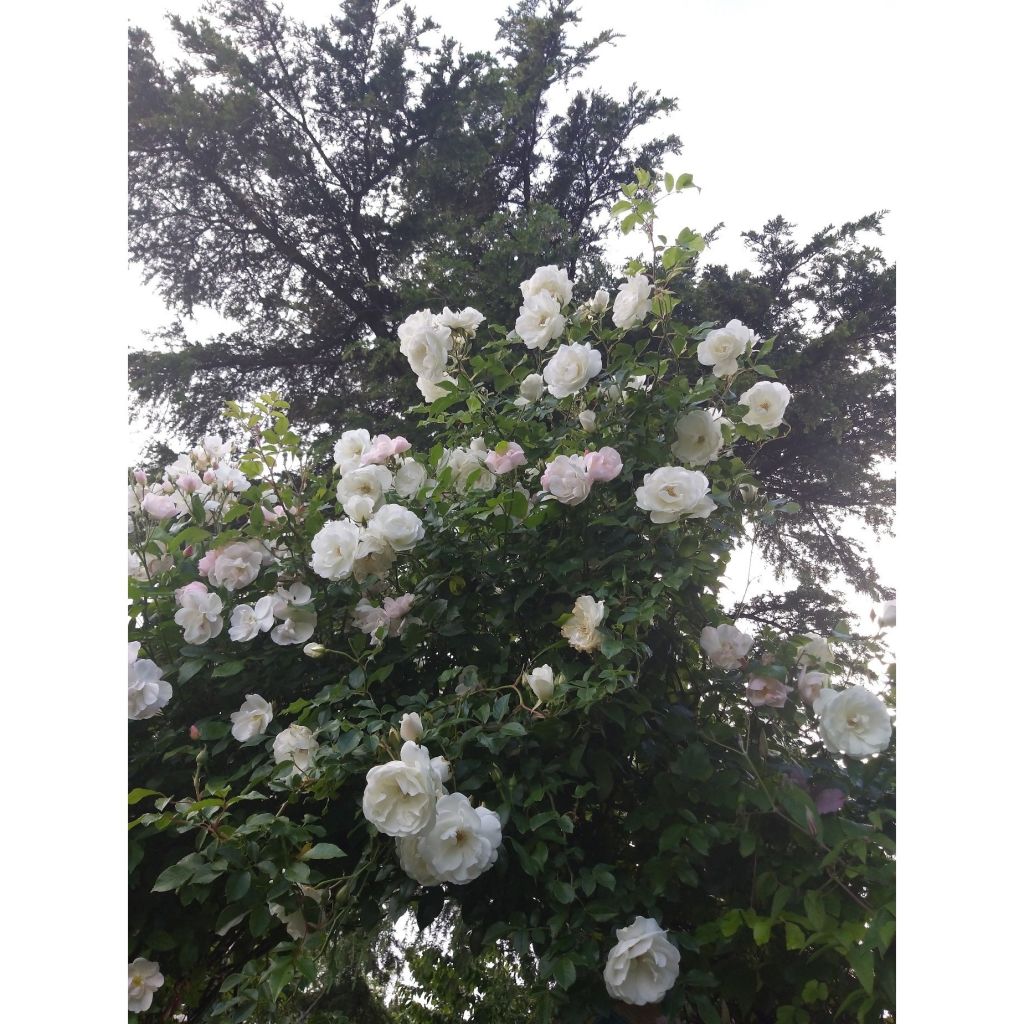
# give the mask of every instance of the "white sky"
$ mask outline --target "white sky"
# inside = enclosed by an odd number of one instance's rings
[[[583,0],[580,40],[609,27],[622,35],[570,89],[597,87],[621,97],[632,83],[679,98],[679,110],[657,122],[651,132],[679,134],[685,148],[664,169],[692,173],[701,187],[665,204],[662,232],[671,235],[684,226],[704,231],[721,221],[726,224],[710,251],[712,260],[737,269],[751,265],[739,234],[780,214],[796,226],[798,239],[807,239],[814,230],[896,205],[892,155],[898,139],[892,98],[896,80],[895,4],[868,0],[817,0],[680,0],[652,5],[662,20],[649,28],[624,16],[622,0]],[[421,0],[412,5],[471,50],[494,47],[497,17],[509,6],[505,0]],[[168,10],[187,18],[199,11],[201,0],[128,0],[128,19],[150,31],[162,60],[174,55],[174,36],[163,15]],[[128,294],[131,347],[144,344],[141,332],[165,324],[170,318],[154,290],[142,284],[138,268],[131,268]],[[337,8],[337,0],[283,0],[286,14],[311,24],[325,21]],[[885,582],[895,584],[894,543],[866,538]],[[186,329],[197,341],[216,331],[223,323],[213,311],[200,311]],[[730,583],[737,598],[747,584],[747,554],[741,551],[734,560]],[[756,557],[750,595],[774,586],[770,571]],[[890,260],[896,260],[895,217],[889,214],[885,236],[875,241]],[[145,431],[133,425],[129,438],[129,459],[135,458],[145,441]],[[610,254],[624,257],[634,246],[612,240]],[[863,626],[871,602],[851,601]]]

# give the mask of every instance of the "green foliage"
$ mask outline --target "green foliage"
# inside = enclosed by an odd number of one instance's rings
[[[782,709],[750,707],[743,688],[750,671],[796,682],[801,629],[761,632],[742,671],[710,668],[698,642],[701,629],[723,620],[717,595],[730,555],[747,522],[799,514],[782,495],[745,505],[737,489],[756,480],[748,467],[781,442],[774,434],[739,422],[739,394],[765,373],[764,348],[745,357],[733,378],[703,376],[692,355],[711,325],[680,320],[685,271],[701,240],[685,231],[670,244],[654,231],[660,181],[640,172],[620,211],[649,242],[658,272],[650,315],[641,326],[621,331],[579,304],[561,342],[588,341],[602,352],[603,370],[578,396],[517,407],[518,384],[549,355],[527,350],[493,325],[454,345],[454,388],[419,411],[426,443],[412,450],[433,480],[407,503],[422,519],[426,536],[379,577],[328,581],[309,572],[310,542],[325,522],[342,517],[321,446],[308,447],[292,429],[293,411],[277,393],[227,407],[248,442],[240,461],[252,484],[210,509],[195,501],[172,529],[136,514],[133,545],[140,557],[166,548],[175,564],[130,585],[129,631],[176,687],[162,715],[130,726],[131,954],[159,960],[168,980],[155,1006],[193,1021],[292,1020],[312,1010],[315,999],[369,991],[339,983],[343,966],[366,962],[338,945],[378,934],[382,920],[412,912],[420,928],[444,922],[447,945],[414,948],[392,1006],[396,1020],[413,1024],[455,1019],[587,1022],[631,1012],[610,1003],[600,976],[615,933],[638,915],[656,917],[682,953],[681,974],[661,1008],[672,1019],[879,1021],[894,1002],[893,748],[863,763],[826,752],[811,713],[792,698]],[[450,787],[500,815],[504,843],[496,865],[467,885],[423,888],[401,871],[393,842],[366,822],[359,805],[368,769],[397,756],[401,714],[416,711],[424,721],[423,743],[452,762]],[[320,658],[260,637],[243,645],[223,633],[204,644],[182,644],[174,590],[196,579],[202,554],[238,538],[265,540],[277,554],[254,583],[237,593],[220,590],[226,609],[298,580],[313,588]],[[674,421],[688,410],[721,407],[735,424],[736,445],[704,468],[716,508],[708,517],[656,525],[637,505],[634,491],[654,468],[673,463]],[[535,499],[537,471],[552,457],[608,445],[620,453],[624,470],[575,507]],[[528,465],[488,486],[481,467],[459,480],[444,454],[478,437],[521,444]],[[354,604],[368,592],[417,595],[406,629],[376,645],[350,624]],[[569,647],[560,629],[577,598],[587,593],[606,603],[600,646],[588,653]],[[271,758],[271,735],[291,722],[313,729],[321,746],[311,769],[294,774]],[[880,644],[847,631],[833,633],[835,677],[873,679]],[[272,733],[240,743],[229,734],[228,716],[250,692],[274,703]],[[555,696],[539,705],[524,684],[523,674],[542,663],[555,670]],[[840,788],[849,798],[839,814],[819,814],[813,793]],[[577,418],[583,404],[598,411],[596,434],[584,434]],[[273,503],[287,512],[268,521],[261,511]]]

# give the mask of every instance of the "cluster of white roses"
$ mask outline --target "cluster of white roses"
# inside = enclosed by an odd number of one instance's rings
[[[830,686],[830,675],[815,666],[826,666],[834,662],[834,653],[826,638],[813,634],[806,634],[809,639],[798,648],[797,666],[800,670],[797,686],[800,696],[818,717],[818,729],[827,750],[862,759],[880,752],[889,745],[892,731],[891,719],[883,700],[859,684],[837,690]],[[726,671],[735,671],[741,667],[753,643],[753,638],[731,625],[723,624],[716,627],[704,627],[700,637],[700,643],[711,664]],[[783,708],[793,688],[774,676],[755,672],[746,680],[746,695],[751,706]]]
[[[401,497],[409,498],[415,495],[426,481],[425,469],[412,458],[399,458],[410,446],[404,438],[379,435],[372,440],[366,430],[345,431],[335,447],[334,456],[340,475],[336,497],[348,518],[328,521],[313,538],[311,567],[320,577],[336,582],[352,576],[359,582],[371,574],[380,575],[394,563],[399,553],[409,551],[424,537],[423,523],[417,515],[403,506],[384,501],[392,490]],[[395,473],[385,464],[390,461],[395,467]]]
[[[367,773],[362,805],[364,815],[379,831],[396,839],[399,862],[409,876],[426,887],[442,883],[465,884],[478,877],[496,862],[502,838],[500,820],[497,814],[483,806],[474,808],[466,796],[458,792],[448,793],[443,784],[450,778],[450,767],[443,757],[431,758],[428,749],[417,742],[423,733],[419,715],[408,714],[403,717],[400,733],[404,740],[399,759],[371,768]]]
[[[426,309],[410,315],[398,328],[400,348],[417,377],[417,386],[426,401],[431,402],[447,393],[439,385],[442,381],[451,383],[455,380],[447,371],[449,360],[454,345],[464,339],[472,339],[484,316],[470,306],[456,313],[445,307],[441,315],[435,315]]]
[[[128,513],[143,513],[156,521],[168,521],[191,512],[194,498],[199,499],[210,518],[221,512],[233,502],[235,496],[250,487],[250,481],[230,459],[232,446],[218,435],[206,435],[202,444],[183,454],[173,463],[165,467],[163,479],[150,483],[145,472],[139,469],[134,470],[128,492]],[[135,527],[129,518],[129,531]]]

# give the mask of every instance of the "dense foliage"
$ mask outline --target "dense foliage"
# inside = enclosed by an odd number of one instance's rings
[[[444,915],[451,944],[414,976],[439,981],[460,962],[527,998],[531,1021],[641,1020],[655,1006],[675,1021],[877,1021],[894,1006],[893,753],[889,716],[893,680],[875,678],[881,645],[838,628],[827,641],[805,629],[748,636],[724,622],[717,590],[744,527],[797,513],[749,470],[787,437],[790,395],[768,360],[774,347],[741,323],[682,322],[688,268],[705,241],[687,229],[671,242],[656,234],[654,208],[662,192],[689,188],[691,176],[654,181],[641,170],[614,211],[648,243],[650,263],[628,267],[626,282],[586,300],[564,269],[546,265],[525,280],[514,332],[470,308],[410,314],[389,344],[404,355],[426,400],[415,412],[425,444],[354,430],[308,445],[289,421],[288,403],[275,393],[228,405],[229,426],[242,448],[210,435],[151,482],[141,470],[131,480],[129,664],[131,922],[129,984],[137,1010],[198,1020],[297,1019],[347,980],[331,967],[341,942],[411,911],[422,928]],[[442,1020],[444,1007],[418,1009],[400,994],[395,1008],[402,1021]],[[466,990],[438,987],[436,999],[465,1008]],[[792,411],[813,397],[794,390]]]

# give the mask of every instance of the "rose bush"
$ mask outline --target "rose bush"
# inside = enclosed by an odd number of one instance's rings
[[[760,495],[750,466],[781,429],[791,397],[765,360],[772,349],[737,322],[683,326],[673,320],[674,286],[704,242],[687,229],[672,244],[654,232],[659,185],[641,170],[613,211],[648,238],[652,259],[630,264],[609,313],[610,292],[571,304],[574,285],[564,267],[542,267],[522,284],[523,311],[513,333],[474,309],[413,312],[395,339],[427,401],[414,411],[434,439],[426,448],[360,428],[307,444],[293,432],[279,394],[227,406],[228,440],[211,436],[155,479],[133,471],[129,483],[130,940],[130,1009],[196,1020],[286,1019],[290,999],[328,981],[324,959],[338,938],[412,911],[423,927],[454,906],[452,945],[473,952],[498,945],[535,977],[537,1020],[584,1021],[656,1002],[672,1020],[875,1020],[892,1002],[891,717],[870,668],[881,646],[839,627],[830,639],[732,626],[717,597],[730,556],[751,518],[785,515],[786,497]],[[689,175],[664,179],[668,193],[692,186]]]

